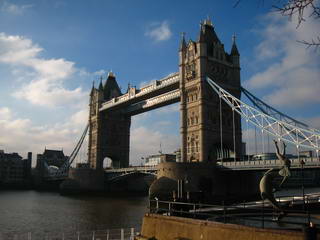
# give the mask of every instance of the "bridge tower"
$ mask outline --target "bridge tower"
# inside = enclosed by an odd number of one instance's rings
[[[103,169],[103,162],[104,158],[109,157],[112,161],[112,167],[129,167],[129,148],[131,117],[115,111],[99,111],[103,102],[104,102],[121,95],[121,92],[116,80],[115,75],[110,71],[106,81],[103,85],[101,80],[98,89],[93,86],[90,94],[89,113],[89,133],[88,156],[90,167],[94,169]]]
[[[220,101],[218,96],[212,90],[206,80],[207,75],[213,80],[236,97],[240,99],[241,92],[240,87],[240,64],[239,59],[240,55],[236,47],[235,38],[233,38],[233,44],[230,54],[224,50],[224,44],[222,44],[215,32],[214,27],[209,18],[201,23],[198,41],[189,40],[187,44],[183,35],[179,51],[179,62],[180,82],[181,100],[180,104],[181,120],[181,125],[180,130],[182,139],[182,162],[201,162],[214,161],[218,158],[222,157],[226,158],[233,157],[235,148],[236,157],[240,157],[242,145],[241,120],[240,116],[235,112],[233,113],[223,102],[221,105],[222,118],[220,119]],[[221,146],[221,131],[222,133],[222,149]],[[220,127],[220,120],[223,122]]]

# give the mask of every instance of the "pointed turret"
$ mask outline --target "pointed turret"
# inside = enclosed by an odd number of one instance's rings
[[[182,51],[186,49],[187,45],[186,44],[185,38],[185,34],[184,31],[181,35],[181,39],[180,46],[179,50]]]
[[[90,96],[92,96],[95,88],[94,85],[94,80],[92,83],[92,88],[90,94]]]
[[[232,41],[233,41],[231,52],[230,54],[233,65],[237,67],[240,67],[240,55],[236,45],[235,39],[236,39],[235,33],[232,37]]]
[[[103,91],[102,77],[102,75],[100,78],[99,91]]]
[[[106,81],[103,87],[104,97],[105,100],[109,100],[115,97],[117,97],[121,95],[121,91],[116,81],[116,79],[114,74],[111,70],[108,74],[107,80]]]
[[[240,56],[239,52],[237,48],[235,40],[236,38],[235,33],[232,37],[232,41],[233,43],[231,51],[231,56]]]
[[[209,17],[207,19],[200,23],[200,27],[199,42],[205,42],[210,43],[214,42],[221,43],[215,32],[214,27],[212,23],[212,22]]]

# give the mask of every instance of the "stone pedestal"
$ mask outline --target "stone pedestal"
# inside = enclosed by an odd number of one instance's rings
[[[69,174],[69,178],[63,182],[60,186],[60,189],[61,193],[66,193],[66,194],[70,193],[91,192],[96,192],[103,191],[104,189],[104,173],[102,170],[88,169],[70,169]]]

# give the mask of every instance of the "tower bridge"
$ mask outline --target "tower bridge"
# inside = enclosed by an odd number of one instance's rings
[[[236,170],[261,170],[279,165],[276,161],[238,161],[246,157],[246,147],[243,141],[249,141],[247,136],[241,131],[250,125],[260,132],[261,138],[260,143],[264,150],[265,136],[291,144],[296,150],[300,161],[299,153],[300,149],[307,149],[313,152],[315,156],[312,160],[305,158],[307,162],[306,167],[315,169],[319,167],[320,131],[290,117],[273,108],[249,92],[241,86],[240,75],[240,55],[234,37],[230,51],[225,50],[224,45],[217,35],[211,21],[207,19],[201,25],[197,41],[190,40],[186,42],[183,35],[179,47],[179,71],[139,89],[129,86],[126,92],[122,94],[114,73],[110,72],[105,82],[100,81],[99,87],[93,86],[90,93],[89,107],[88,136],[88,164],[91,170],[98,172],[103,171],[103,162],[105,158],[111,158],[113,170],[106,170],[107,179],[114,181],[123,177],[127,177],[139,174],[153,174],[157,171],[158,176],[169,176],[177,180],[184,177],[180,174],[190,174],[188,168],[197,168],[201,166],[208,169],[199,171],[203,173],[213,168],[229,172]],[[171,173],[175,168],[172,164],[145,172],[141,169],[129,168],[130,135],[131,117],[141,113],[172,104],[180,102],[181,163],[177,169],[177,174]],[[85,131],[71,156],[69,166],[77,154],[87,132]],[[242,94],[247,97],[252,106],[240,100]],[[88,174],[81,178],[89,182],[93,175]],[[198,176],[198,184],[207,181]],[[208,173],[207,179],[212,178],[212,172]],[[63,172],[69,169],[65,166]]]
[[[100,82],[99,88],[92,87],[90,98],[89,137],[88,155],[90,167],[94,169],[101,169],[105,157],[111,158],[114,167],[129,167],[129,145],[131,116],[180,101],[181,123],[180,129],[181,137],[182,162],[214,162],[218,155],[221,138],[220,134],[224,134],[224,148],[227,155],[241,156],[242,147],[241,120],[239,114],[233,115],[233,126],[228,126],[221,132],[217,123],[219,118],[219,98],[212,90],[206,79],[208,75],[239,98],[241,94],[240,83],[240,56],[234,40],[230,53],[226,52],[223,45],[217,36],[210,20],[206,20],[202,23],[198,40],[186,42],[182,36],[179,51],[179,71],[140,89],[129,87],[126,93],[122,94],[113,73],[109,73],[108,77],[105,83]],[[232,116],[232,111],[223,103],[224,124],[228,125]]]

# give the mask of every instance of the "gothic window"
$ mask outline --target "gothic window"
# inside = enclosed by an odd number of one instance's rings
[[[94,103],[92,103],[91,108],[91,115],[96,115],[96,104]]]
[[[198,124],[198,116],[196,116],[195,119],[195,123]]]
[[[191,64],[186,65],[186,76],[187,80],[189,80],[195,77],[196,71],[195,63],[191,63]]]

